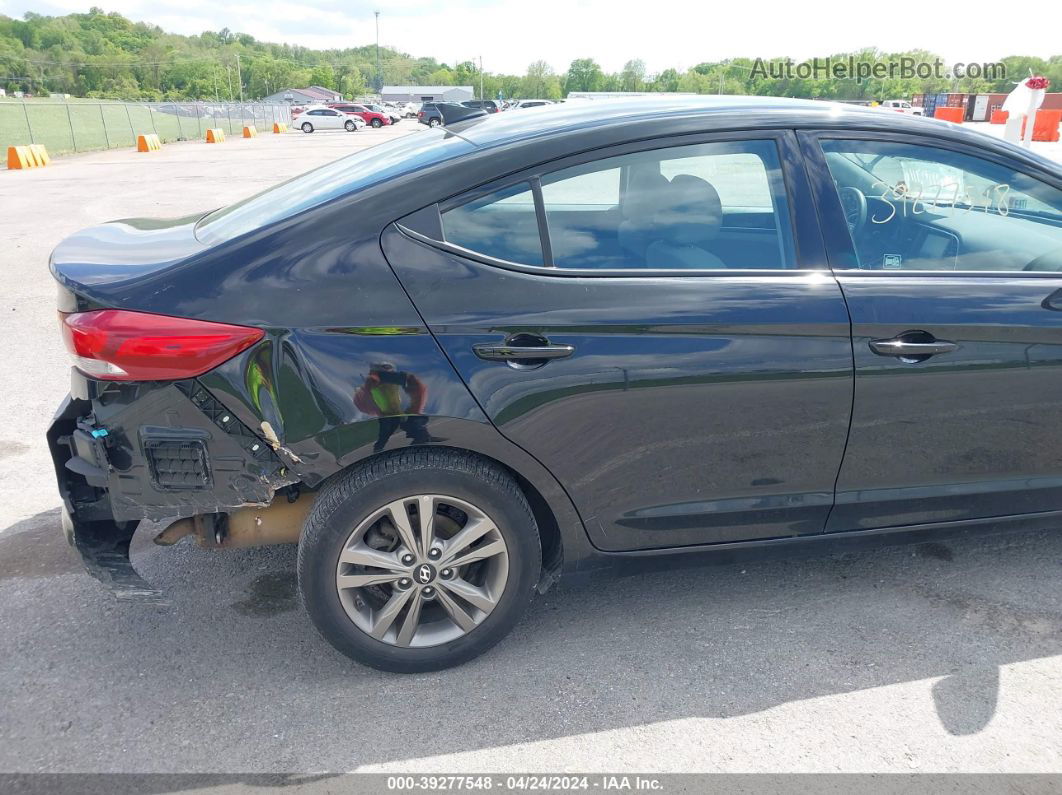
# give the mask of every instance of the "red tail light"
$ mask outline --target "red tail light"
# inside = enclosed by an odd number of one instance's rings
[[[254,344],[265,335],[261,329],[213,322],[121,310],[101,310],[68,315],[60,313],[64,343],[73,356],[77,369],[94,378],[124,381],[176,380],[201,375]]]

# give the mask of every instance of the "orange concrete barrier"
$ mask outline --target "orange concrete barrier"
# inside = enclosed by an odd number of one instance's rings
[[[12,146],[8,147],[7,156],[7,167],[12,170],[42,167],[50,164],[51,160],[45,147],[39,143],[30,145]]]
[[[964,108],[958,107],[937,107],[934,112],[934,118],[960,124],[962,123],[964,115]]]
[[[1062,110],[1049,110],[1039,109],[1034,120],[1032,140],[1043,142],[1058,142],[1060,138],[1059,127],[1062,122]]]
[[[157,134],[148,134],[146,135],[139,135],[137,141],[137,152],[143,152],[161,151],[161,143]]]
[[[206,143],[219,143],[225,141],[225,134],[222,128],[208,128],[206,131]]]
[[[287,132],[288,128],[287,123],[283,123],[275,122],[273,126],[273,133],[278,134]]]
[[[243,132],[242,134],[243,138],[254,138],[259,136],[255,125],[249,125],[243,127]]]
[[[990,124],[1005,124],[1009,116],[1009,112],[999,109],[992,111],[990,119]]]
[[[25,169],[37,167],[36,159],[32,155],[28,146],[9,146],[7,156],[7,167],[12,170],[17,169]]]

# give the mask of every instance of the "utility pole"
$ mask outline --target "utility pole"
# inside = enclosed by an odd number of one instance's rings
[[[479,59],[480,95],[480,100],[485,99],[484,93],[483,70],[483,64],[482,57],[480,54]]]
[[[212,72],[215,91],[215,102],[220,103],[218,88],[216,69],[216,65],[212,67]]]
[[[379,21],[380,11],[374,11],[376,30],[376,84],[375,88],[378,93],[382,91],[382,87],[383,83],[382,78],[382,73],[380,61],[379,36]]]
[[[231,83],[231,65],[226,65],[227,74],[228,92],[228,100],[231,102],[233,98],[233,93]]]
[[[237,65],[240,99],[241,105],[244,101],[243,89],[242,80],[242,74],[240,62],[240,55],[238,52],[236,55],[236,65]]]

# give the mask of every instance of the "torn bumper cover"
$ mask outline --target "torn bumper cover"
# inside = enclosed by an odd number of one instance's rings
[[[129,544],[141,520],[156,521],[229,511],[247,505],[269,505],[277,489],[297,481],[266,442],[244,425],[195,380],[166,383],[127,383],[95,381],[73,371],[71,395],[63,401],[46,434],[63,504],[63,528],[69,542],[78,549],[89,573],[109,587],[118,599],[160,600],[159,593],[136,573],[129,559]]]

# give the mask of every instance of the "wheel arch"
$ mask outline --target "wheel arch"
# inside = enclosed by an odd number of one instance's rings
[[[514,479],[528,501],[537,524],[542,546],[542,576],[539,587],[543,592],[558,578],[562,570],[581,569],[593,554],[582,518],[565,490],[549,471],[523,450],[504,439],[485,445],[478,438],[482,429],[467,427],[468,435],[458,440],[451,432],[447,443],[369,451],[343,460],[340,468],[317,486],[321,487],[353,468],[380,458],[427,447],[474,455],[502,469]],[[492,434],[501,436],[491,427]]]

